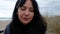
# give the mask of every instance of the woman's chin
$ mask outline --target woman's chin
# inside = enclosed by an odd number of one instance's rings
[[[26,25],[30,22],[27,21],[22,22],[24,25]]]

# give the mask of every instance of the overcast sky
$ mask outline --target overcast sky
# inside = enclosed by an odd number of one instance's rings
[[[39,7],[40,13],[43,15],[47,14],[52,15],[59,15],[60,17],[60,0],[37,0]],[[13,12],[16,1],[17,0],[0,0],[0,17],[11,17]]]

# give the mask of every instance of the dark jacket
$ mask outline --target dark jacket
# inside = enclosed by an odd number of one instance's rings
[[[43,31],[38,28],[38,25],[29,27],[29,25],[28,26],[21,26],[19,27],[19,26],[15,26],[16,27],[16,29],[14,29],[14,26],[12,30],[11,29],[10,25],[7,25],[7,26],[4,32],[4,34],[45,34],[45,31]],[[35,27],[37,27],[35,28]],[[13,32],[12,32],[13,31]]]
[[[10,31],[9,33],[10,29],[10,26],[8,24],[4,32],[4,34],[10,34]]]

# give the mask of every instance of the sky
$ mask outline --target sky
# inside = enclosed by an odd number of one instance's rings
[[[46,14],[53,16],[54,15],[59,15],[60,17],[60,0],[36,0],[38,4],[40,13],[43,15],[47,15]],[[13,11],[15,6],[15,4],[17,0],[0,0],[0,18],[3,17],[7,17],[11,18],[12,16]]]

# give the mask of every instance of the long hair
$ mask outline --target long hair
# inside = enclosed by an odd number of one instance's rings
[[[37,2],[35,0],[30,0],[32,3],[34,9],[34,16],[31,22],[26,27],[28,27],[30,31],[28,32],[30,33],[33,34],[34,32],[35,34],[45,34],[46,31],[47,25],[45,25],[46,22],[45,21],[41,15],[39,11]],[[25,4],[26,0],[17,0],[12,17],[12,20],[10,24],[11,34],[14,33],[16,34],[17,31],[18,33],[22,33],[23,31],[22,32],[23,25],[19,19],[17,14],[18,11],[17,11],[18,10],[18,7],[22,7]],[[17,29],[17,28],[19,28]],[[16,30],[14,31],[14,30]],[[20,30],[20,31],[19,30]],[[19,32],[18,31],[19,31]]]

